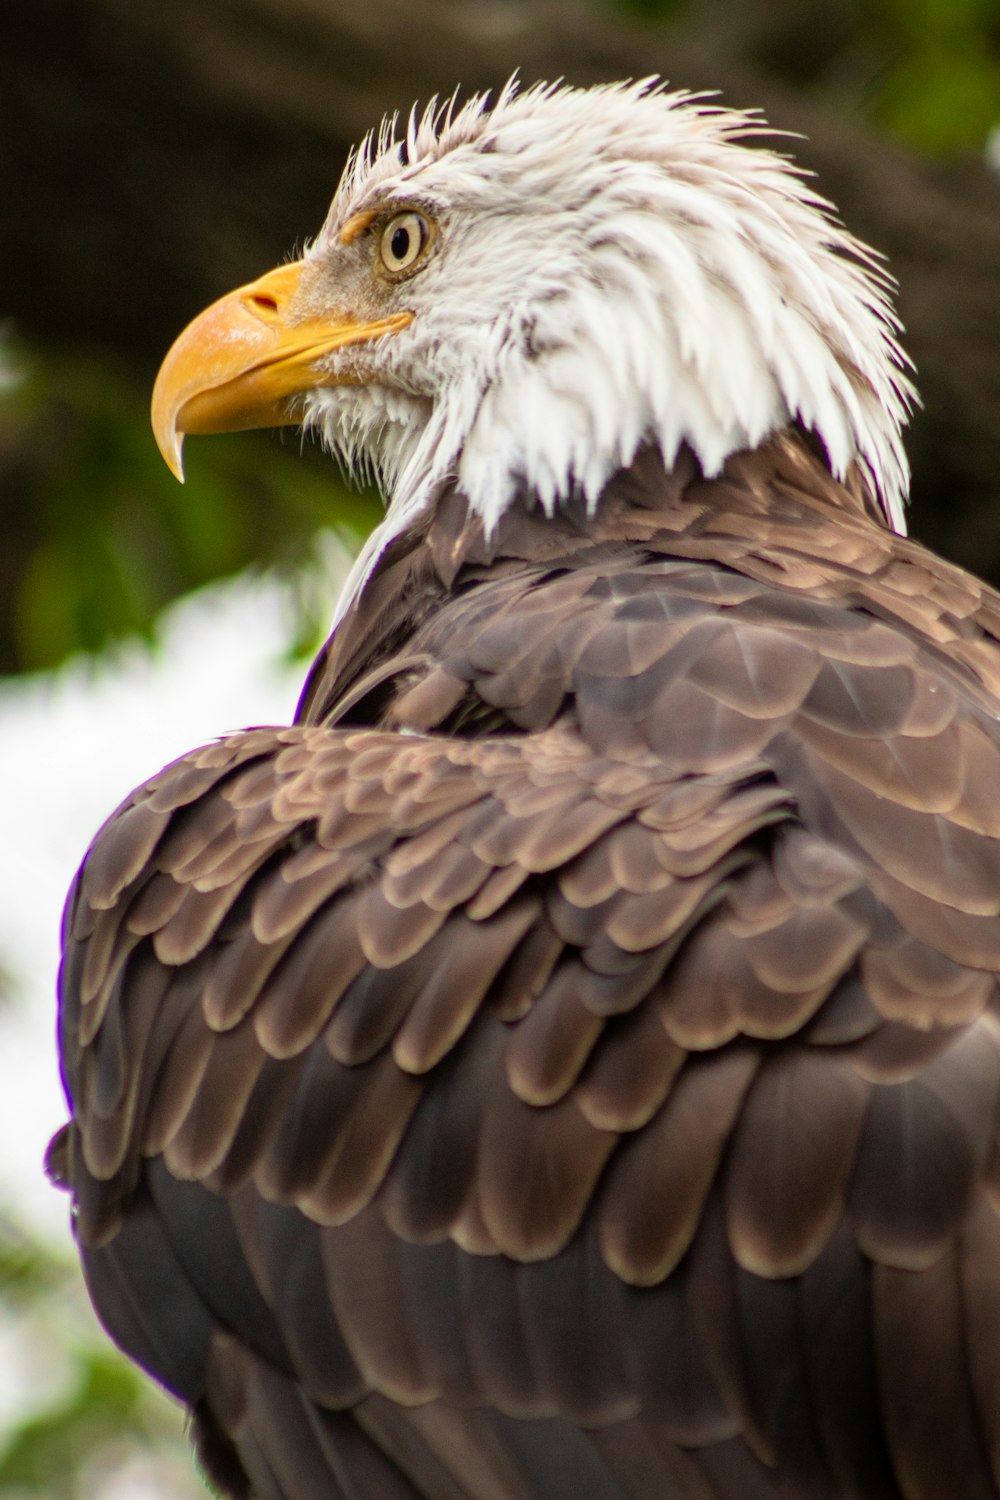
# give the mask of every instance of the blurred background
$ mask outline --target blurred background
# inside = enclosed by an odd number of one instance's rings
[[[925,406],[912,423],[913,533],[964,565],[1000,582],[1000,0],[554,0],[5,0],[0,67],[0,965],[0,1496],[71,1500],[182,1500],[205,1492],[186,1454],[179,1412],[116,1356],[92,1318],[75,1265],[65,1202],[41,1177],[43,1145],[63,1116],[52,1041],[60,903],[89,837],[130,787],[189,746],[251,722],[287,721],[352,550],[379,513],[375,497],[345,491],[334,467],[286,433],[189,442],[185,488],[161,464],[148,429],[148,395],[159,359],[180,327],[207,302],[279,261],[319,227],[349,147],[385,114],[435,94],[497,87],[511,72],[583,83],[659,72],[679,87],[719,89],[728,104],[762,107],[773,125],[804,137],[783,144],[813,170],[850,227],[888,255]]]

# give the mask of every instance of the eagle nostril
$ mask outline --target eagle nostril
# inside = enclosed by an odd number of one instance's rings
[[[271,294],[256,292],[249,295],[246,300],[250,309],[266,320],[272,319],[278,315],[278,302]]]

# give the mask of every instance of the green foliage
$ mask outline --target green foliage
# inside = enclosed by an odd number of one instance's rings
[[[828,101],[851,113],[863,112],[921,151],[941,155],[960,149],[981,149],[989,131],[1000,122],[1000,0],[746,0],[726,29],[724,12],[699,0],[602,0],[605,8],[656,23],[677,23],[693,33],[718,27],[734,51],[741,46],[750,61],[796,86],[821,91]]]
[[[312,537],[321,526],[334,526],[354,548],[378,518],[378,499],[348,491],[327,457],[271,434],[246,434],[188,443],[188,483],[179,486],[160,459],[149,428],[147,392],[121,370],[95,355],[21,356],[28,375],[10,391],[0,393],[0,549],[8,556],[9,587],[0,589],[0,670],[47,668],[76,651],[97,651],[116,638],[137,634],[149,638],[155,617],[171,599],[212,580],[256,565],[294,570],[305,560]]]
[[[132,1423],[140,1395],[137,1374],[118,1361],[109,1349],[107,1353],[91,1350],[78,1352],[77,1379],[67,1396],[42,1409],[17,1429],[0,1460],[0,1490],[29,1489],[54,1497],[59,1494],[74,1495],[78,1492],[76,1479],[80,1458],[116,1438]]]
[[[19,1370],[35,1400],[23,1418],[0,1430],[0,1497],[44,1496],[48,1500],[92,1500],[101,1470],[120,1469],[130,1460],[142,1467],[171,1470],[171,1493],[179,1500],[202,1490],[182,1436],[181,1412],[110,1345],[87,1305],[78,1266],[16,1231],[9,1223],[0,1222],[0,1330],[15,1349],[40,1351],[43,1379]]]
[[[874,29],[890,61],[875,106],[876,115],[896,133],[923,150],[938,153],[965,146],[980,147],[990,129],[1000,122],[1000,6],[996,0],[870,0]]]

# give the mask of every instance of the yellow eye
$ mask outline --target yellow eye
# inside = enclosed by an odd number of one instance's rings
[[[379,244],[379,253],[383,268],[394,276],[413,270],[422,258],[430,243],[432,229],[424,216],[412,210],[408,210],[394,216],[383,230]]]

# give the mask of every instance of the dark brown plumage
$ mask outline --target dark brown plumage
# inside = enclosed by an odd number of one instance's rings
[[[1000,933],[1000,599],[873,518],[862,481],[837,484],[811,442],[789,429],[706,480],[689,451],[669,471],[651,450],[611,480],[594,517],[570,504],[553,520],[515,504],[490,542],[453,491],[423,528],[397,539],[315,666],[293,727],[250,730],[182,758],[133,794],[97,837],[67,906],[60,1037],[74,1118],[52,1154],[78,1205],[77,1232],[92,1297],[115,1340],[192,1408],[202,1460],[225,1494],[269,1500],[987,1500],[1000,1494],[1000,1230],[997,1159]]]

